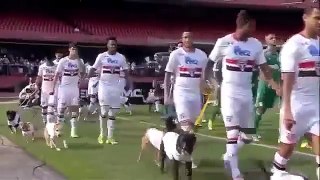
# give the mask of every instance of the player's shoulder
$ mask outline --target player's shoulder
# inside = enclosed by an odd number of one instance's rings
[[[217,46],[221,48],[227,47],[234,41],[233,36],[232,34],[228,34],[220,38],[218,38],[215,44]]]
[[[197,53],[202,56],[207,57],[207,55],[203,50],[196,48],[195,49],[196,53]]]
[[[249,37],[251,38],[248,38],[248,41],[254,46],[261,48],[263,48],[263,44],[262,43],[259,39],[253,37]]]
[[[303,43],[304,42],[303,39],[304,39],[300,34],[296,34],[292,36],[282,45],[285,46],[296,46]]]
[[[97,59],[102,58],[108,56],[107,52],[101,52],[103,53],[99,53],[97,56]]]
[[[126,57],[121,53],[118,52],[115,54],[123,60],[126,60]]]

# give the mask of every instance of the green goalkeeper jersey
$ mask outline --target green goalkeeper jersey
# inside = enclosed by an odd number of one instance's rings
[[[266,49],[264,53],[266,58],[267,63],[273,70],[272,77],[273,75],[273,80],[277,82],[280,82],[281,78],[280,64],[279,57],[279,53],[277,52],[272,52],[267,50]]]

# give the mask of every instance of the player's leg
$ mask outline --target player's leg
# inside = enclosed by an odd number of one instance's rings
[[[117,143],[119,142],[115,141],[114,136],[115,125],[116,119],[116,114],[119,112],[120,108],[121,107],[111,107],[108,112],[107,129],[108,130],[107,134],[107,138],[106,143],[108,144],[113,144],[111,145],[119,144]]]
[[[124,106],[126,110],[126,112],[128,112],[131,116],[132,114],[132,106],[130,102],[130,97],[126,97],[126,102],[125,100]]]
[[[98,142],[99,144],[103,144],[104,143],[105,131],[106,118],[108,117],[108,113],[110,106],[106,103],[108,99],[107,98],[108,93],[107,90],[108,87],[105,87],[101,84],[99,84],[98,97],[100,106],[100,110],[99,123],[100,133],[98,138]]]
[[[267,85],[263,80],[259,80],[258,84],[257,85],[256,90],[252,90],[255,91],[256,96],[255,99],[255,126],[257,133],[253,138],[255,141],[259,141],[259,137],[258,132],[259,127],[262,117],[266,110],[265,101],[267,94],[266,96]]]
[[[160,100],[157,96],[154,104],[155,104],[155,112],[160,112],[160,106],[161,108]]]
[[[305,117],[301,116],[297,116],[296,110],[292,108],[293,114],[293,118],[295,119],[296,123],[289,132],[285,127],[284,122],[284,120],[280,119],[281,123],[280,132],[280,142],[278,150],[275,154],[274,157],[272,170],[273,174],[271,177],[271,180],[275,179],[276,180],[284,174],[288,172],[286,172],[286,167],[288,162],[292,155],[297,142],[298,142],[301,136],[303,136],[306,131],[307,127],[306,123],[300,121],[305,119]],[[279,114],[282,114],[282,110],[280,111],[281,113]],[[282,118],[282,115],[279,116]]]
[[[317,177],[319,180],[320,176],[320,143],[320,136],[319,138],[320,132],[320,124],[319,120],[315,119],[312,124],[310,129],[307,134],[310,138],[312,143],[312,147],[313,151],[316,156],[316,161],[317,165],[316,170]],[[319,118],[319,114],[318,117],[316,118]]]
[[[65,120],[65,113],[67,106],[67,90],[64,88],[60,87],[58,91],[57,100],[57,110],[58,118],[58,122],[63,122],[64,124]]]
[[[45,93],[41,93],[41,103],[42,115],[41,113],[42,117],[42,120],[45,125],[47,121],[47,117],[48,101],[49,95]]]
[[[109,144],[118,144],[118,143],[114,138],[114,132],[115,128],[116,116],[120,109],[121,103],[121,98],[122,92],[118,90],[120,89],[114,88],[109,88],[110,94],[108,101],[110,105],[110,108],[108,112],[107,129],[108,130],[107,134],[107,138],[106,143]]]
[[[71,137],[73,138],[77,138],[79,137],[77,133],[77,119],[79,115],[78,113],[79,111],[79,89],[77,88],[73,88],[75,89],[70,89],[70,93],[69,95],[71,99],[70,98],[71,103],[70,104],[69,109],[71,112],[71,118],[70,122],[71,126]]]
[[[97,94],[90,94],[89,96],[90,98],[89,111],[92,115],[95,111],[96,112],[98,105],[98,103]]]
[[[231,174],[233,178],[240,178],[241,174],[238,165],[238,140],[240,135],[240,131],[239,116],[242,113],[240,107],[241,109],[240,104],[237,99],[223,95],[223,91],[222,90],[221,101],[221,111],[226,129],[227,141],[226,148],[226,152],[223,156],[223,159],[225,164],[225,168],[229,169]]]

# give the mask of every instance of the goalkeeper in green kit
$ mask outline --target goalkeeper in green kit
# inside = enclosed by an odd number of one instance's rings
[[[277,95],[275,91],[270,87],[268,85],[263,79],[261,76],[259,79],[257,90],[257,94],[255,106],[256,109],[255,114],[255,125],[257,132],[255,136],[253,136],[253,140],[258,142],[261,137],[258,133],[260,122],[264,113],[265,113],[267,109],[273,108],[277,98]],[[279,54],[277,50],[276,41],[276,36],[273,34],[268,34],[265,38],[268,47],[267,48],[264,53],[266,58],[267,63],[273,70],[273,80],[280,83],[281,77],[280,67]]]

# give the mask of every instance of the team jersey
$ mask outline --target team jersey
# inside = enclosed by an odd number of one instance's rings
[[[69,57],[65,57],[61,59],[60,60],[57,67],[56,72],[61,74],[61,77],[60,86],[73,86],[78,87],[81,73],[85,73],[85,68],[83,62],[83,60],[79,59],[69,59]]]
[[[41,65],[40,64],[38,72],[38,76],[42,77],[42,83],[41,88],[42,92],[48,93],[52,92],[52,90],[54,86],[54,82],[53,82],[55,74],[56,69],[57,67],[56,65],[50,66],[49,66],[45,63]]]
[[[170,53],[169,59],[165,70],[167,72],[173,73],[175,74],[175,78],[174,89],[178,89],[192,92],[199,93],[200,91],[200,86],[201,78],[202,76],[208,61],[207,56],[202,50],[196,48],[193,52],[187,52],[182,48],[178,48]]]
[[[168,158],[171,160],[186,161],[191,161],[191,156],[188,154],[180,154],[177,150],[177,142],[179,135],[178,133],[172,132],[168,132],[166,133],[165,133],[162,139],[164,145],[164,149]]]
[[[265,50],[264,52],[266,59],[267,63],[273,70],[272,76],[274,81],[279,82],[280,82],[281,77],[280,64],[279,57],[279,53],[275,52],[274,53],[268,50]]]
[[[256,65],[260,65],[266,63],[266,60],[263,53],[263,48],[262,43],[258,40],[254,38],[248,38],[248,40],[244,42],[242,41],[238,41],[234,38],[233,34],[229,34],[217,40],[217,42],[208,58],[215,62],[222,61],[222,85],[228,88],[228,92],[226,92],[232,96],[243,95],[247,95],[252,93],[252,77],[254,68]]]
[[[319,95],[320,75],[320,53],[319,46],[320,42],[319,37],[316,39],[310,39],[306,38],[299,34],[297,34],[288,39],[287,41],[283,46],[280,55],[281,69],[282,73],[290,72],[295,73],[296,77],[295,83],[293,87],[291,97],[297,99],[302,102],[310,102],[318,101],[318,102],[314,103],[319,105]]]
[[[128,66],[126,62],[126,58],[121,54],[117,52],[116,54],[112,55],[111,55],[107,52],[105,52],[98,55],[94,64],[92,67],[96,69],[101,69],[100,82],[105,85],[114,86],[114,85],[118,86],[120,81],[120,73],[121,71],[128,70]]]

